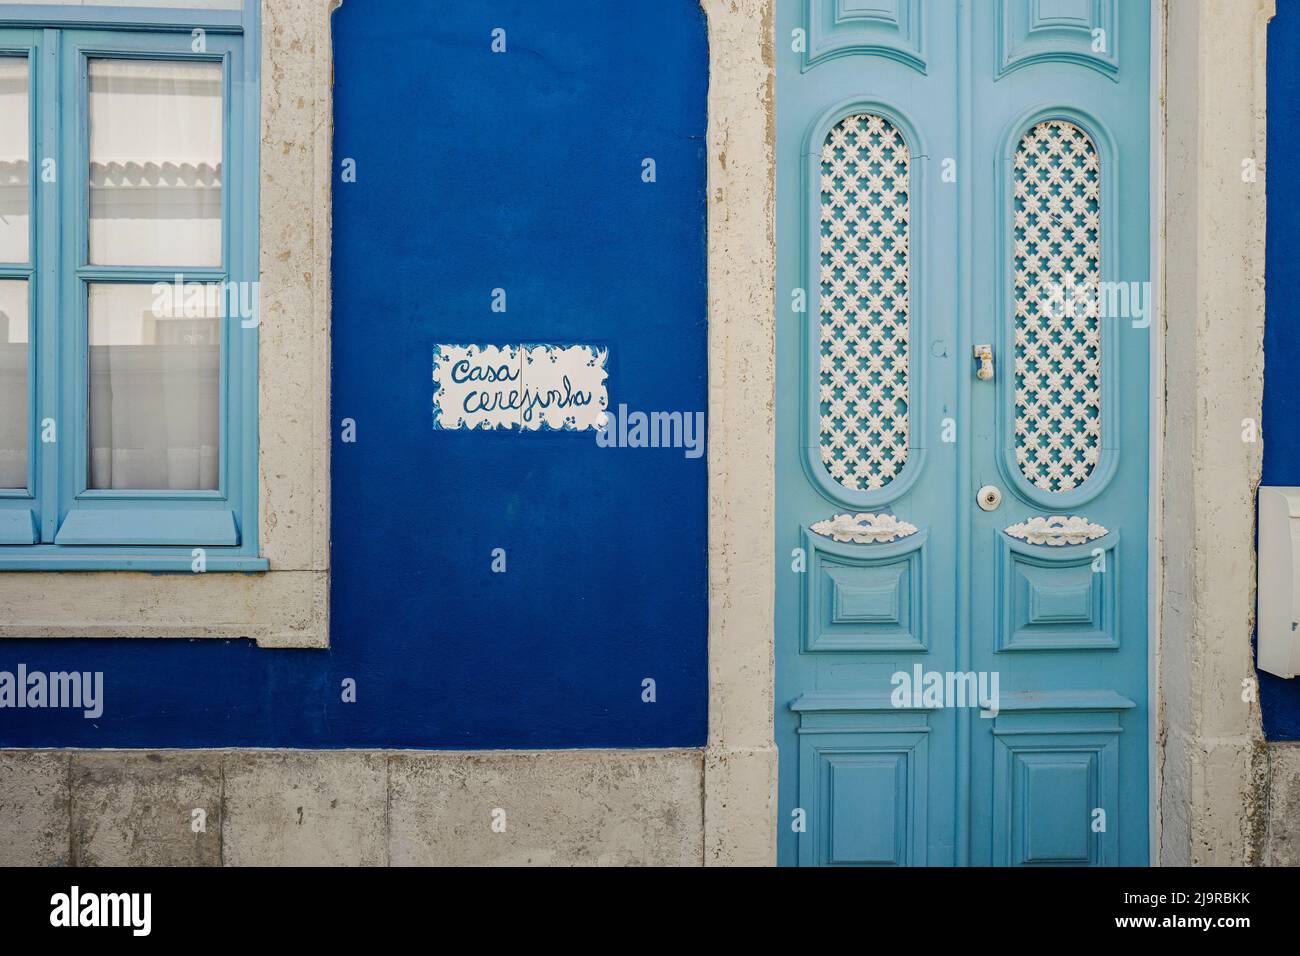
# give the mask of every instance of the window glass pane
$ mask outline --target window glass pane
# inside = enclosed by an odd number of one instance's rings
[[[89,65],[90,169],[90,262],[105,265],[217,266],[222,262],[222,69],[220,63],[121,59],[93,59]]]
[[[28,483],[29,389],[28,287],[26,280],[0,280],[0,488],[11,489],[26,488]]]
[[[60,6],[111,7],[141,7],[187,9],[230,10],[240,10],[244,0],[17,0],[25,4]]]
[[[845,117],[830,130],[822,146],[820,222],[820,442],[822,462],[836,481],[850,490],[867,491],[882,488],[894,480],[906,464],[909,449],[910,231],[910,152],[901,132],[886,118],[864,112]]]
[[[26,263],[29,255],[30,153],[29,76],[28,62],[25,57],[0,56],[0,262]]]
[[[93,489],[210,490],[218,488],[219,444],[219,393],[221,318],[220,286],[189,284],[185,295],[172,295],[173,287],[130,284],[90,284],[89,293],[90,395],[90,454],[88,486]]]

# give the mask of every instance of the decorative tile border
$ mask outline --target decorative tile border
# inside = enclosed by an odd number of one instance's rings
[[[597,430],[605,426],[608,397],[606,385],[608,350],[585,345],[464,345],[444,344],[433,347],[433,426],[435,430],[475,429],[568,430]]]

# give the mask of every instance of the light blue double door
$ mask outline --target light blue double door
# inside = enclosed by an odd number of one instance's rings
[[[1150,6],[1137,0],[779,0],[776,32],[778,181],[776,735],[780,751],[779,858],[786,865],[1135,865],[1147,863],[1149,805],[1147,595],[1150,266]]]

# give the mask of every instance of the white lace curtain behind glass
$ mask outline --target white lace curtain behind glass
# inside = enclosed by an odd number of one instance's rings
[[[237,10],[242,8],[244,0],[17,0],[25,4],[57,6],[116,7],[126,6],[139,7],[157,7],[183,9]]]
[[[92,265],[165,267],[178,272],[193,266],[219,267],[222,263],[222,75],[219,63],[95,58],[89,66],[90,134],[90,201],[89,252]],[[90,358],[90,488],[100,489],[216,490],[219,477],[219,391],[221,322],[218,298],[187,284],[185,296],[156,290],[153,283],[98,282],[90,284],[88,299]]]
[[[29,262],[30,202],[29,70],[27,57],[0,56],[0,262],[17,265]],[[28,407],[29,377],[28,282],[25,277],[0,280],[0,489],[26,489],[28,482],[28,441],[30,430]]]

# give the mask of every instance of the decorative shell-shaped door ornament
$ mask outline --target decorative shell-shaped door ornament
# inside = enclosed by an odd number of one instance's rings
[[[901,521],[891,514],[858,513],[854,515],[843,514],[811,524],[811,531],[839,542],[866,544],[888,542],[917,533],[917,527],[907,522]]]
[[[1104,527],[1090,522],[1085,517],[1056,515],[1048,517],[1037,516],[1029,519],[1025,522],[1013,525],[1005,529],[1006,534],[1035,545],[1059,546],[1083,544],[1106,535],[1109,531]]]

